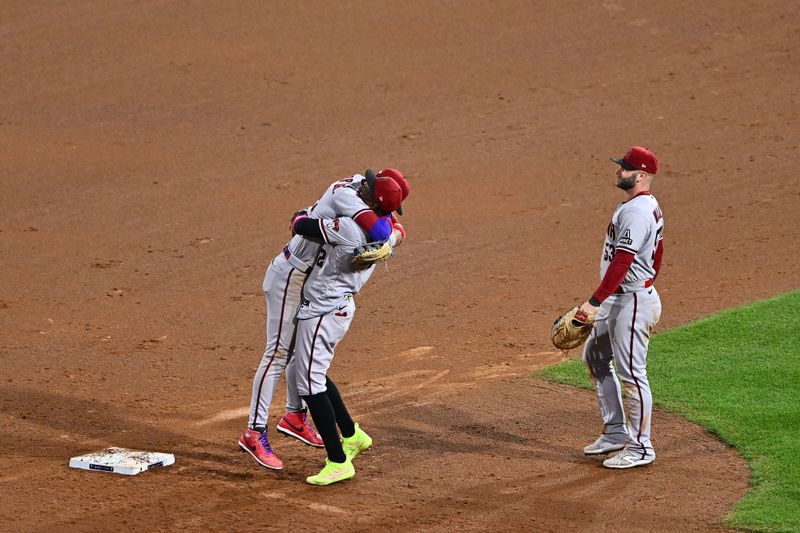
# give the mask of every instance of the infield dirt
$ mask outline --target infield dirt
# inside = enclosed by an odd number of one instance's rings
[[[559,2],[536,7],[530,2],[305,2],[299,3],[95,2],[5,2],[0,28],[0,250],[0,402],[0,530],[377,530],[702,531],[722,529],[722,518],[748,489],[748,467],[734,452],[703,430],[660,410],[654,414],[653,435],[659,458],[653,466],[619,473],[580,453],[601,428],[594,393],[541,382],[532,373],[564,358],[548,344],[552,318],[593,291],[605,227],[621,195],[613,186],[615,165],[608,160],[635,143],[650,147],[662,162],[653,190],[665,213],[665,258],[658,285],[664,308],[660,330],[800,286],[798,159],[798,27],[791,2]],[[313,202],[333,180],[386,165],[402,169],[412,184],[403,219],[410,238],[357,298],[360,310],[338,351],[331,370],[356,418],[376,442],[358,461],[355,479],[329,488],[308,487],[303,479],[320,468],[323,454],[272,433],[272,444],[287,466],[279,473],[259,468],[237,447],[264,338],[263,272],[288,238],[288,220],[293,210]],[[132,478],[70,470],[68,458],[109,445],[175,453],[176,465]],[[273,401],[273,426],[284,397]]]

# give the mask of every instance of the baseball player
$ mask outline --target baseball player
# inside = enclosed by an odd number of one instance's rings
[[[622,450],[602,463],[606,468],[622,469],[651,464],[656,456],[651,440],[652,397],[646,370],[646,360],[650,335],[661,315],[661,301],[654,285],[662,261],[664,219],[657,200],[650,192],[650,187],[658,168],[658,162],[654,154],[646,148],[634,146],[621,158],[611,158],[618,164],[616,186],[624,191],[625,199],[616,209],[607,228],[600,264],[601,283],[590,299],[582,304],[581,310],[596,317],[595,327],[584,346],[583,357],[595,386],[604,426],[603,432],[596,441],[584,448],[584,454],[600,454]],[[627,411],[623,409],[620,386],[612,364],[612,360],[627,393]]]
[[[282,469],[283,463],[271,448],[267,436],[267,416],[277,382],[289,363],[290,346],[295,329],[293,321],[299,304],[303,285],[314,264],[324,261],[320,244],[309,241],[295,234],[281,252],[270,263],[262,284],[267,306],[266,348],[253,380],[248,427],[238,441],[241,448],[246,451],[262,466],[273,469]],[[345,216],[351,218],[368,236],[369,240],[380,241],[388,239],[394,231],[404,231],[401,225],[389,213],[373,211],[367,201],[380,211],[380,204],[375,198],[394,198],[397,204],[408,194],[408,184],[401,172],[395,169],[387,168],[379,172],[371,187],[364,176],[359,174],[332,183],[316,204],[303,212],[312,218]],[[322,439],[309,422],[301,399],[297,392],[291,371],[286,371],[287,393],[286,411],[277,424],[277,430],[312,446],[323,447]]]
[[[352,478],[356,473],[351,461],[372,445],[372,439],[351,418],[335,384],[326,374],[333,359],[335,345],[342,340],[349,328],[356,310],[354,297],[367,281],[375,269],[375,264],[359,270],[353,266],[353,251],[368,242],[368,237],[362,229],[350,219],[340,218],[316,220],[302,215],[292,223],[295,233],[323,241],[321,255],[303,289],[303,298],[297,314],[296,343],[292,361],[297,390],[307,405],[324,442],[327,454],[326,464],[317,475],[309,476],[306,481],[314,485],[326,485]],[[405,232],[396,226],[389,241],[394,246],[402,241]],[[385,198],[380,209],[387,211],[399,208],[401,196],[396,196],[396,206]]]

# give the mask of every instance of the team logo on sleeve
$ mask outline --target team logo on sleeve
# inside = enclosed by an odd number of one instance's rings
[[[626,245],[631,245],[633,241],[632,240],[630,234],[630,230],[626,229],[622,236],[620,237],[619,244]]]

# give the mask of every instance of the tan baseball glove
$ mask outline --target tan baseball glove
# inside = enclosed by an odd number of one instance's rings
[[[353,266],[356,270],[360,270],[365,269],[379,262],[387,260],[393,255],[393,249],[388,241],[372,242],[354,249],[352,262]]]
[[[551,339],[555,347],[564,350],[568,350],[576,347],[584,343],[589,336],[594,326],[595,320],[595,315],[586,313],[577,306],[568,310],[564,315],[557,318],[554,322],[551,328]]]

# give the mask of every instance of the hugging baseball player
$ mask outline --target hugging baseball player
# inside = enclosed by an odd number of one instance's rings
[[[664,217],[656,199],[650,192],[650,187],[658,168],[658,162],[654,154],[644,147],[634,146],[622,158],[611,158],[619,167],[616,171],[616,186],[624,192],[626,198],[616,209],[607,228],[600,263],[601,283],[590,299],[569,315],[577,334],[589,334],[583,349],[583,358],[595,386],[604,426],[602,434],[591,444],[584,448],[584,453],[590,455],[620,451],[602,463],[606,468],[623,469],[651,464],[656,456],[651,440],[652,397],[646,369],[646,360],[651,332],[661,316],[661,303],[654,282],[659,272],[663,255],[663,239]],[[614,366],[626,390],[627,410],[623,408],[620,385]],[[559,320],[554,325],[553,338],[556,343]],[[595,327],[582,327],[593,322]]]
[[[303,289],[303,298],[297,314],[296,343],[292,357],[294,378],[298,392],[306,403],[324,442],[327,454],[325,465],[318,474],[307,477],[306,482],[315,485],[327,485],[352,478],[356,473],[352,461],[372,444],[372,439],[352,419],[335,384],[327,374],[334,356],[334,349],[348,331],[356,310],[354,298],[375,270],[375,265],[356,265],[353,260],[354,251],[369,242],[362,228],[348,218],[314,219],[301,214],[293,223],[294,232],[324,242],[315,267],[309,276]],[[399,187],[395,193],[385,194],[379,199],[381,211],[388,212],[400,208]],[[405,231],[395,226],[390,241],[393,247],[404,239]],[[387,177],[377,177],[388,181],[383,188],[386,192],[398,186]]]
[[[273,469],[282,469],[283,463],[272,449],[267,436],[267,418],[274,391],[281,374],[292,364],[290,360],[291,344],[295,331],[294,319],[300,300],[303,286],[314,265],[324,261],[324,252],[319,244],[306,239],[299,235],[294,235],[281,252],[271,261],[264,278],[263,287],[267,308],[266,347],[253,381],[248,426],[238,441],[240,448],[249,453],[259,465]],[[365,176],[358,174],[335,182],[329,186],[317,203],[303,212],[314,218],[343,216],[352,219],[366,234],[369,241],[385,241],[396,231],[404,232],[401,224],[385,212],[378,213],[368,205],[380,210],[376,197],[397,198],[399,203],[408,193],[408,184],[401,172],[390,167],[379,171],[371,187]],[[303,403],[297,391],[292,372],[288,369],[286,373],[287,396],[285,413],[278,422],[277,431],[312,446],[323,447],[323,440],[309,423]]]

